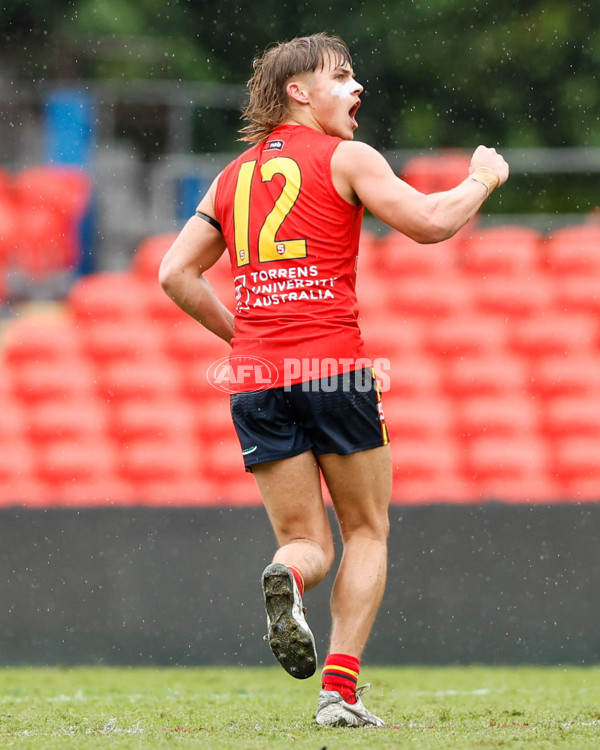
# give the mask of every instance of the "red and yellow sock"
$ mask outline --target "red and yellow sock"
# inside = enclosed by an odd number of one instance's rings
[[[292,565],[286,564],[286,566],[292,574],[295,580],[298,587],[301,598],[304,594],[304,580],[302,574],[299,569]]]
[[[360,661],[358,658],[344,654],[329,654],[326,659],[322,673],[322,689],[335,691],[339,692],[343,699],[348,703],[352,704],[356,703],[356,698],[355,694],[357,686],[360,669]]]

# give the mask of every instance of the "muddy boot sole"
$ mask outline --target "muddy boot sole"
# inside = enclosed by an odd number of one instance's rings
[[[313,636],[306,622],[299,593],[292,574],[285,565],[274,563],[266,567],[262,577],[262,582],[268,625],[268,641],[272,652],[281,665],[289,674],[298,679],[305,679],[315,674],[317,663],[316,649]]]

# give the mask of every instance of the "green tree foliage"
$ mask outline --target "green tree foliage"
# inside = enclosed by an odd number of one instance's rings
[[[0,31],[6,51],[19,61],[21,76],[37,79],[68,74],[77,77],[126,77],[243,83],[250,74],[252,56],[271,42],[318,31],[341,34],[353,51],[357,77],[366,88],[359,135],[383,148],[426,148],[440,146],[470,146],[479,141],[505,146],[600,146],[598,114],[600,110],[600,4],[592,0],[570,3],[560,0],[402,0],[320,0],[241,0],[138,0],[128,3],[116,0],[4,0],[0,17]]]

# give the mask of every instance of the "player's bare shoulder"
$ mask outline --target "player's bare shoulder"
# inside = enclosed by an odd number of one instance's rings
[[[334,152],[332,160],[332,165],[338,165],[342,168],[347,168],[351,169],[358,161],[363,163],[377,157],[382,158],[378,151],[364,142],[353,140],[343,140],[337,146]]]
[[[391,168],[383,156],[374,148],[363,142],[351,140],[346,140],[339,143],[332,156],[331,165],[332,179],[337,191],[347,200],[352,203],[360,202],[357,198],[359,181],[369,175],[383,177],[393,176]]]

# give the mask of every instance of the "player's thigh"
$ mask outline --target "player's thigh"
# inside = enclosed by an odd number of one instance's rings
[[[392,482],[392,471],[389,445],[383,446],[346,455],[324,454],[319,456],[319,462],[330,493],[343,537],[358,530],[378,536],[387,536],[389,527],[388,512]]]
[[[324,548],[331,544],[331,531],[328,517],[324,504],[318,463],[312,451],[306,451],[296,456],[255,465],[253,471],[270,521],[279,544],[283,545],[295,539],[308,539],[318,542]]]

